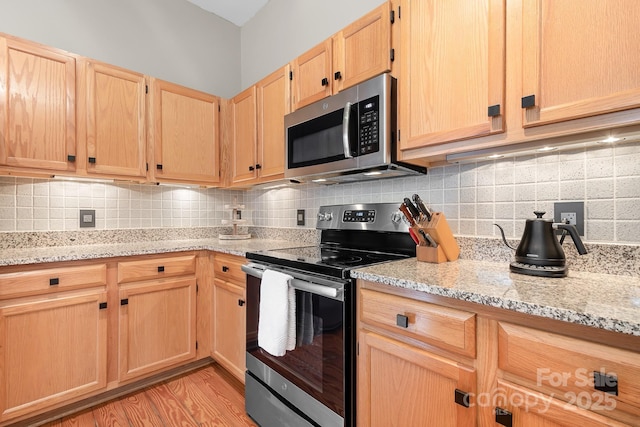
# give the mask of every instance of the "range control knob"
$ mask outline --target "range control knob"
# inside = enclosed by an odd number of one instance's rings
[[[333,217],[332,213],[328,212],[324,213],[323,212],[319,212],[318,215],[318,220],[321,221],[331,221]]]
[[[391,214],[391,221],[396,224],[401,222],[402,218],[402,214],[399,212],[395,212]]]

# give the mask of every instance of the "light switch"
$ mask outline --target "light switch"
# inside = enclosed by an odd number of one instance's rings
[[[80,210],[80,227],[82,228],[91,227],[95,227],[95,210]]]

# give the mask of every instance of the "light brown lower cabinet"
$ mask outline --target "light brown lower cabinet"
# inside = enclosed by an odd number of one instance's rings
[[[365,427],[411,427],[437,426],[442,427],[452,426],[468,427],[476,425],[476,412],[474,407],[466,407],[464,403],[475,390],[475,371],[458,363],[379,334],[371,332],[361,332],[359,336],[358,379],[358,405],[357,412],[358,426]],[[456,404],[456,395],[460,402]]]
[[[246,336],[245,332],[246,316],[245,301],[246,275],[241,269],[241,265],[247,260],[243,257],[225,254],[215,253],[214,260],[213,312],[213,334],[212,357],[239,380],[244,384]]]
[[[5,422],[28,414],[41,412],[63,403],[73,401],[106,388],[107,380],[107,327],[106,292],[102,288],[0,301],[0,422]]]
[[[196,278],[185,279],[166,279],[148,283],[121,286],[119,293],[120,302],[119,335],[119,345],[120,380],[125,381],[196,359]]]
[[[490,307],[358,280],[358,345],[357,410],[358,426],[479,426],[483,427],[640,426],[640,341],[637,337]]]

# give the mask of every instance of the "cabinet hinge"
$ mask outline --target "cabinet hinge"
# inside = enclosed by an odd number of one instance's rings
[[[359,356],[359,343],[358,341],[356,348],[356,355]]]
[[[147,162],[146,164],[146,171],[150,170],[149,169],[149,166]]]
[[[289,79],[292,80],[293,80],[293,71],[290,71],[289,74]]]
[[[391,10],[390,13],[390,20],[391,24],[394,24],[395,20],[395,11]]]
[[[398,19],[401,19],[401,6],[398,6]]]
[[[199,291],[199,287],[197,283],[196,284],[196,293],[200,292]]]
[[[400,142],[400,135],[401,137],[400,133],[400,129],[398,129],[397,132],[397,141]]]
[[[196,341],[195,345],[196,351],[198,348],[198,341]]]
[[[145,85],[145,94],[148,94],[148,85]]]
[[[220,113],[221,109],[221,107],[219,104],[218,106],[218,110]]]
[[[390,52],[390,61],[393,62],[394,62],[395,58],[395,49],[392,48]]]

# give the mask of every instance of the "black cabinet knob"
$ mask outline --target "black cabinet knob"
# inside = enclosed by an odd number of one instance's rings
[[[491,117],[495,117],[500,115],[500,104],[496,104],[488,107],[488,116]]]
[[[100,310],[108,308],[107,307],[107,302],[102,302],[100,303],[99,304],[99,308]]]
[[[255,170],[254,166],[249,166],[249,171],[254,171]]]
[[[334,80],[340,80],[342,77],[341,73],[342,72],[338,71],[334,73]]]
[[[495,409],[495,422],[506,427],[512,427],[513,418],[512,413],[501,408],[497,407]]]
[[[163,169],[163,165],[161,164],[157,164],[156,167],[157,170],[161,170]]]
[[[618,396],[618,377],[611,375],[607,375],[601,372],[594,371],[594,388],[595,390],[614,395]]]
[[[530,108],[535,106],[535,95],[528,95],[530,96],[526,96],[521,99],[521,107],[524,108]]]
[[[120,306],[128,305],[128,298],[124,298],[126,299],[121,299],[120,304],[122,305]]]
[[[223,272],[227,272],[229,271],[229,267],[225,266],[222,266],[222,270]]]
[[[245,301],[241,299],[238,300],[238,305],[241,306],[243,306],[245,303]]]
[[[158,266],[157,269],[158,272],[163,272],[165,271],[165,267],[163,266]]]
[[[74,155],[68,155],[67,158],[68,162],[75,162],[76,158],[76,156]]]
[[[96,163],[96,158],[94,157],[89,157],[88,160],[89,163],[94,164]]]
[[[50,278],[49,281],[49,285],[52,286],[59,285],[59,278]]]
[[[328,86],[329,84],[329,82],[327,78],[323,78],[321,82],[322,86]]]
[[[259,164],[256,164],[255,168],[259,170],[260,169],[263,167]]]
[[[396,321],[397,326],[405,328],[409,328],[408,327],[409,320],[407,316],[399,314],[397,314]]]

